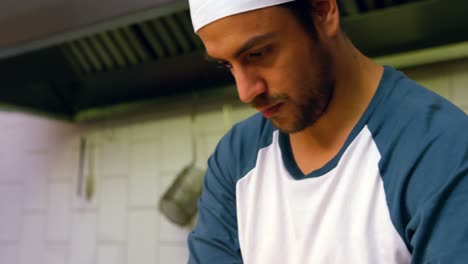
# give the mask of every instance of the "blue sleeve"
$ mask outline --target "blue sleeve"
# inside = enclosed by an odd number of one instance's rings
[[[415,164],[433,161],[434,165],[419,169],[414,180],[410,181],[408,185],[409,189],[407,205],[411,208],[412,214],[406,227],[405,232],[413,251],[412,263],[417,264],[421,263],[426,264],[447,263],[456,264],[468,263],[468,141],[467,125],[458,127],[465,129],[451,135],[455,139],[448,141],[434,142],[432,146],[428,146],[426,157],[420,156],[421,160],[416,160]],[[442,158],[440,153],[444,153]],[[437,157],[440,161],[436,161]]]
[[[467,115],[447,101],[398,74],[394,81],[389,84],[396,87],[385,95],[386,100],[379,105],[379,115],[369,125],[382,157],[379,166],[383,180],[390,214],[395,227],[412,255],[411,264],[460,263],[468,263],[468,119]]]
[[[230,150],[227,146],[229,142],[229,133],[222,140],[208,162],[208,169],[204,178],[203,191],[198,203],[198,218],[196,227],[189,236],[188,243],[190,255],[189,264],[234,264],[243,263],[241,255],[238,237],[236,211],[235,183],[233,175],[229,175],[233,170],[228,166],[233,166],[227,157]]]
[[[196,228],[189,234],[188,243],[190,255],[188,264],[236,264],[243,263],[239,241],[237,219],[236,194],[236,182],[249,172],[255,166],[258,149],[271,143],[271,137],[274,127],[264,119],[261,114],[257,114],[244,121],[235,125],[231,131],[222,138],[213,154],[208,161],[208,169],[204,179],[203,191],[198,204],[198,218]]]

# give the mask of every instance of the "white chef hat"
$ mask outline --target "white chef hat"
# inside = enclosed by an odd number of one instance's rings
[[[195,32],[204,26],[219,19],[232,15],[244,12],[262,8],[276,5],[288,2],[295,1],[293,0],[189,0],[190,10],[192,22]]]

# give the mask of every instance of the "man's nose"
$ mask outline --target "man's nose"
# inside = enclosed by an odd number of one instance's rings
[[[266,91],[266,84],[263,78],[256,72],[252,70],[242,68],[238,68],[234,70],[233,69],[232,73],[236,82],[237,89],[240,100],[245,103],[249,104],[253,102],[255,98]]]

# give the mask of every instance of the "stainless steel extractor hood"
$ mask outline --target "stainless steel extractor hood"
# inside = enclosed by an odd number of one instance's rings
[[[74,120],[92,119],[98,117],[101,110],[105,112],[109,107],[125,105],[188,92],[215,89],[234,83],[229,75],[203,60],[203,47],[197,36],[192,32],[187,3],[183,1],[159,0],[117,1],[37,0],[35,6],[24,6],[12,0],[0,2],[0,67],[2,91],[0,98],[0,106],[50,114]],[[438,60],[459,58],[468,55],[467,46],[459,46],[468,40],[468,16],[464,15],[468,7],[468,0],[342,0],[342,24],[349,37],[364,53],[375,58],[397,58],[403,54],[414,52],[418,54],[427,49],[438,49]],[[458,47],[457,56],[449,55],[443,47]],[[425,58],[424,63],[432,61]],[[123,107],[124,111],[130,107]]]

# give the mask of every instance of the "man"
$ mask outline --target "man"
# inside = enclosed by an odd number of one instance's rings
[[[468,176],[468,120],[467,115],[444,99],[413,82],[395,69],[378,65],[359,52],[340,29],[339,9],[336,0],[190,0],[193,25],[206,47],[207,56],[227,67],[235,78],[240,99],[261,112],[238,124],[222,139],[209,160],[202,197],[199,202],[199,219],[196,227],[189,237],[190,263],[216,264],[231,263],[271,264],[340,263],[468,263]]]

